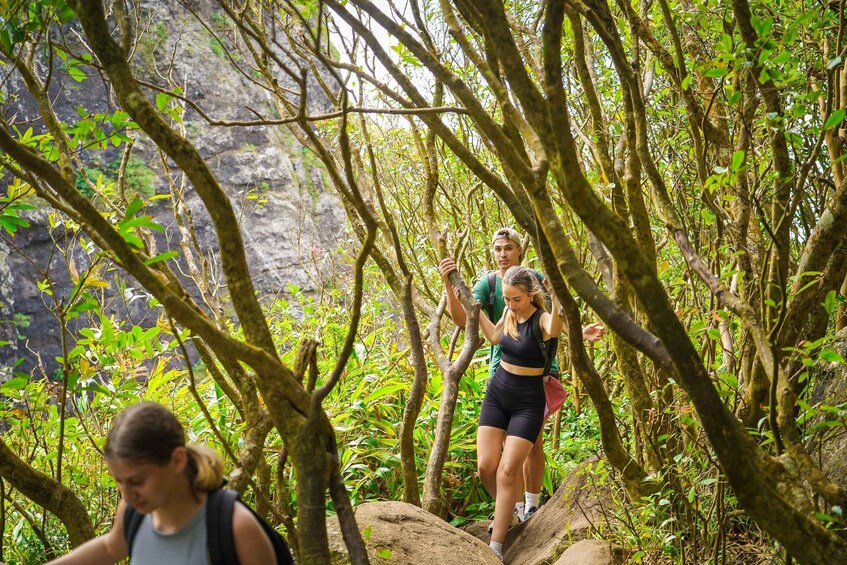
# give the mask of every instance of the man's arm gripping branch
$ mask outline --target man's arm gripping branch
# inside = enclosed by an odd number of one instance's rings
[[[447,300],[447,309],[453,321],[457,326],[464,327],[466,324],[466,310],[470,310],[467,305],[462,303],[469,300],[472,305],[474,299],[467,286],[461,278],[452,257],[445,257],[439,264],[439,272],[445,285]],[[464,291],[465,297],[460,299],[460,294]]]
[[[476,336],[479,330],[481,304],[475,299],[468,286],[464,281],[455,265],[453,258],[445,257],[439,264],[439,270],[445,285],[448,311],[456,325],[465,327],[467,336]]]

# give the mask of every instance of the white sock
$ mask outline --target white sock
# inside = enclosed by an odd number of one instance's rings
[[[490,541],[489,547],[493,550],[499,555],[502,555],[502,545],[504,545],[500,542]]]
[[[518,502],[516,503],[515,504],[515,511],[520,521],[523,521],[525,517],[524,514],[525,506],[523,502]]]
[[[537,507],[539,506],[540,493],[533,493],[525,492],[525,504],[526,508]]]

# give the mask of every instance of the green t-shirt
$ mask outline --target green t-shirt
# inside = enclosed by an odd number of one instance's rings
[[[477,281],[473,288],[472,293],[475,299],[482,303],[482,309],[486,314],[490,316],[487,309],[488,307],[490,288],[488,280],[488,275],[487,273]],[[495,288],[492,323],[496,324],[502,316],[505,308],[505,302],[502,289],[502,279],[498,273],[495,277]],[[499,345],[493,345],[490,347],[489,368],[489,376],[493,376],[500,363],[502,353]],[[559,368],[558,359],[554,358],[552,362],[551,369],[552,373],[560,373]],[[544,277],[542,273],[536,271],[543,282]]]

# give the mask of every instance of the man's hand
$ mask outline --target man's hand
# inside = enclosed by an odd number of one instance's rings
[[[451,257],[446,257],[440,261],[438,268],[440,275],[446,280],[448,276],[452,271],[457,270],[454,259]]]
[[[583,339],[587,341],[595,342],[602,338],[605,334],[605,328],[602,324],[598,322],[594,322],[584,327],[582,331]]]

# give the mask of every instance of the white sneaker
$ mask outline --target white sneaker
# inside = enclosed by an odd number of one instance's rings
[[[509,529],[514,526],[521,523],[525,520],[518,512],[515,508],[512,518],[511,522],[509,526]],[[488,533],[491,534],[493,530],[493,520],[494,518],[492,514],[491,521],[488,527]]]

